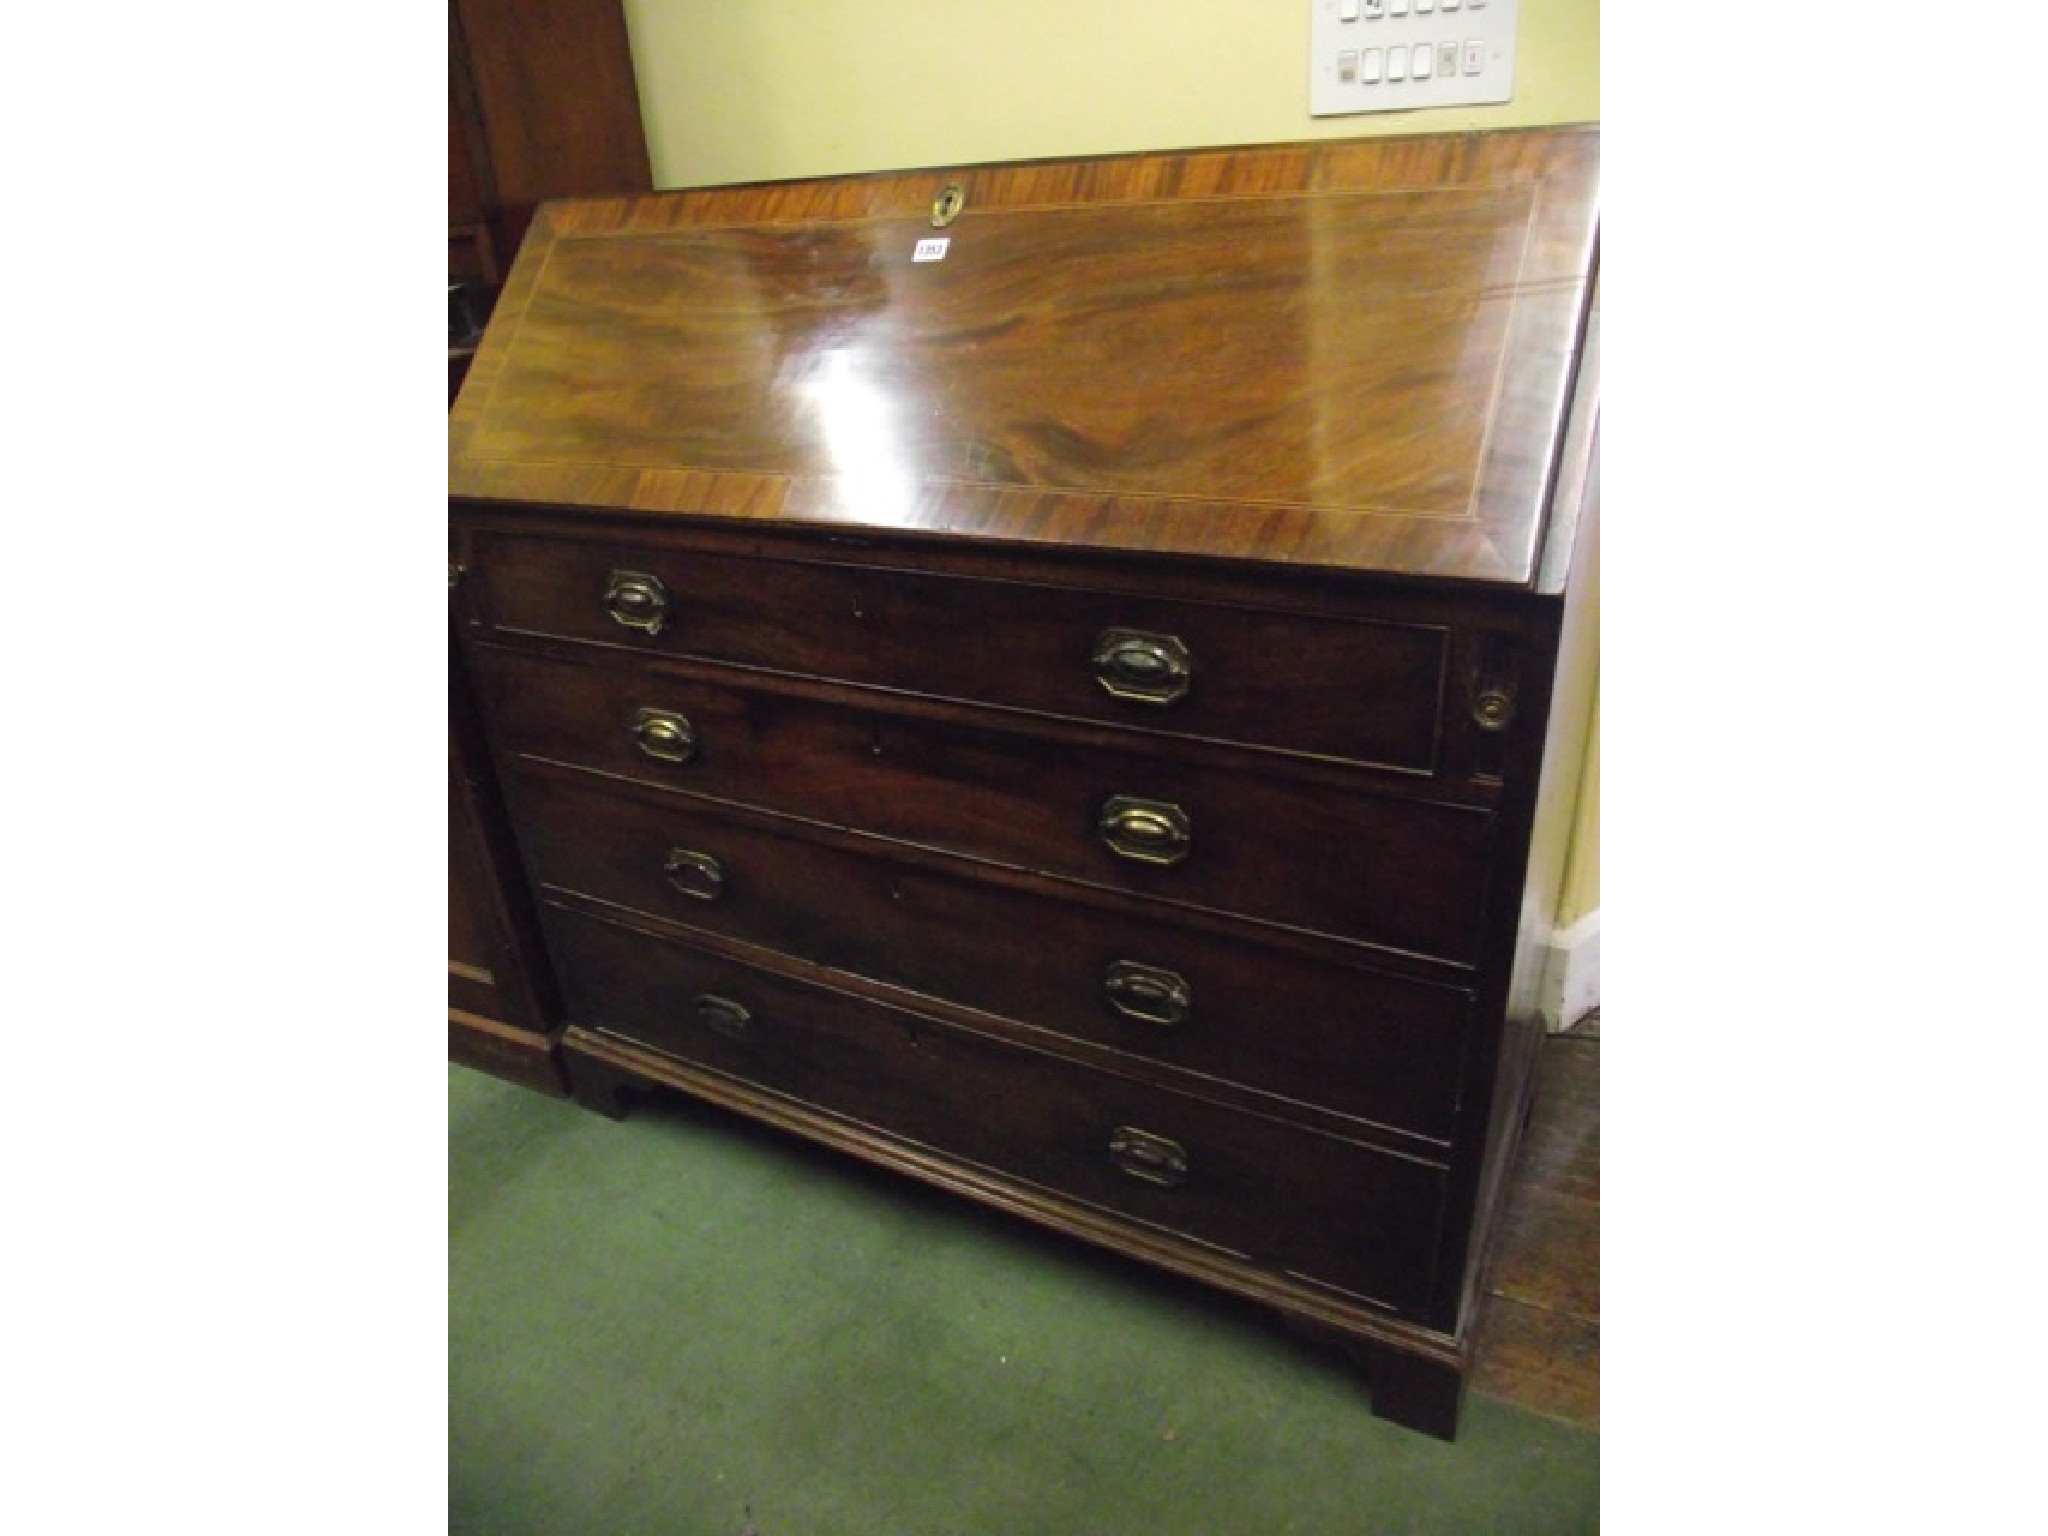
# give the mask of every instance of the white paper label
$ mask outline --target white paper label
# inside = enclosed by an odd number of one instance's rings
[[[914,250],[913,259],[914,263],[934,262],[944,259],[949,245],[949,237],[923,239],[918,241]]]

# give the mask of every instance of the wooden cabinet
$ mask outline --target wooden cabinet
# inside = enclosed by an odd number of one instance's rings
[[[476,338],[537,205],[545,198],[580,193],[645,191],[651,181],[625,24],[618,0],[450,0],[449,165],[450,397],[453,401],[473,358]],[[449,1012],[451,1057],[555,1093],[565,1089],[551,1039],[558,1023],[549,973],[477,720],[466,666],[451,645],[450,688]]]
[[[646,1088],[680,1090],[1273,1307],[1361,1359],[1379,1412],[1441,1435],[1453,1432],[1497,1190],[1526,1106],[1530,1046],[1519,915],[1593,395],[1580,352],[1595,279],[1597,135],[1571,131],[1417,138],[896,175],[555,204],[541,211],[450,422],[458,626],[567,1020],[562,1049],[578,1099],[613,1113]]]

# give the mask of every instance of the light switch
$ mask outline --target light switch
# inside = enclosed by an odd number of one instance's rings
[[[1371,112],[1423,110],[1510,102],[1513,98],[1520,0],[1309,0],[1309,110],[1313,116],[1326,117]]]

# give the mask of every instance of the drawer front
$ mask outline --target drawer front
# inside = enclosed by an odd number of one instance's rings
[[[886,569],[734,557],[482,532],[473,541],[484,616],[499,631],[630,647],[643,653],[686,657],[1422,772],[1434,769],[1448,634],[1440,627],[1313,616]]]
[[[506,750],[1055,876],[1460,963],[1470,962],[1478,939],[1491,814],[1472,808],[1337,791],[1258,770],[1241,772],[1055,743],[962,721],[925,719],[689,680],[658,672],[524,657],[486,647],[479,655],[481,678]],[[643,710],[671,718],[670,732],[689,741],[679,760],[650,755]]]
[[[1262,1267],[1304,1276],[1400,1310],[1419,1311],[1427,1294],[1445,1190],[1441,1168],[1216,1106],[647,936],[590,918],[549,911],[570,1018],[847,1119],[1138,1221],[1229,1251]]]
[[[1470,1003],[1466,993],[1349,966],[1321,963],[1253,944],[989,883],[967,869],[939,869],[823,845],[798,834],[743,824],[686,802],[533,778],[513,786],[524,815],[527,851],[542,887],[568,891],[1110,1048],[1177,1071],[1196,1073],[1445,1143],[1452,1133]]]

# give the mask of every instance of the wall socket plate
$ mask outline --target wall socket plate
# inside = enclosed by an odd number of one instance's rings
[[[1312,116],[1499,103],[1511,100],[1519,0],[1311,0],[1310,111]]]

